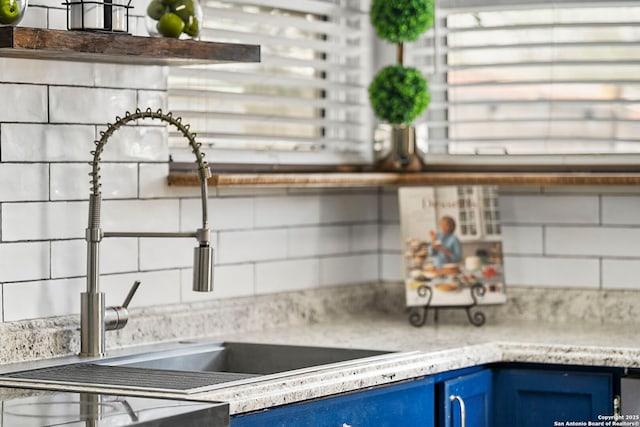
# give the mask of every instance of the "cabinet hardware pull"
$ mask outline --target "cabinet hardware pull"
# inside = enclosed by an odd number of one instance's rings
[[[461,422],[460,427],[466,427],[466,410],[464,401],[461,396],[454,395],[450,395],[449,399],[450,399],[451,402],[458,401],[460,409],[460,418]],[[453,404],[452,406],[452,411],[453,409]]]

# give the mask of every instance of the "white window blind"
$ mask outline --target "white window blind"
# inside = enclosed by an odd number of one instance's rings
[[[280,0],[203,0],[205,18],[200,39],[210,41],[261,44],[262,61],[258,64],[229,63],[170,68],[168,96],[169,109],[182,117],[198,135],[210,162],[238,163],[332,164],[369,162],[371,158],[371,115],[365,90],[371,78],[370,36],[371,30],[368,21],[368,0],[300,0],[295,2]],[[169,135],[174,160],[191,160],[190,155],[178,135]]]
[[[418,66],[427,76],[433,101],[418,122],[422,134],[427,134],[428,152],[461,155],[575,155],[640,153],[640,4],[636,2],[591,1],[573,2],[543,0],[526,2],[519,0],[486,1],[466,0],[443,0],[436,3],[436,25],[417,42],[407,46],[408,63]]]

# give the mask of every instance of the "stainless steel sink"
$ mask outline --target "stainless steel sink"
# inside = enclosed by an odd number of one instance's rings
[[[34,383],[90,387],[101,387],[151,391],[162,391],[180,393],[194,393],[237,384],[244,384],[336,367],[340,367],[395,356],[390,352],[352,349],[264,344],[229,342],[201,344],[186,343],[159,350],[152,350],[141,353],[105,359],[87,360],[72,363],[6,373],[2,377],[16,381]]]
[[[342,362],[355,361],[366,358],[387,354],[390,352],[339,348],[316,347],[264,344],[229,342],[194,346],[189,348],[147,353],[119,358],[108,359],[97,363],[113,366],[122,366],[164,370],[219,372],[265,375],[315,367]]]

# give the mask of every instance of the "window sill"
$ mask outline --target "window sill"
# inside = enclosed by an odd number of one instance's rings
[[[585,173],[564,173],[542,172],[515,173],[509,172],[432,172],[410,173],[378,172],[349,172],[301,173],[261,172],[259,173],[226,173],[214,174],[208,181],[209,186],[218,187],[304,187],[316,188],[329,187],[368,187],[391,186],[444,185],[490,185],[513,186],[611,186],[640,185],[640,173],[613,173],[607,172]],[[195,186],[200,185],[196,173],[180,172],[171,172],[168,178],[169,185],[178,186]]]

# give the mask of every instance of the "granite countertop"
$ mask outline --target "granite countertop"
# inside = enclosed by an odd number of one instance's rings
[[[405,316],[376,314],[341,317],[331,321],[211,337],[212,341],[235,341],[357,348],[400,352],[389,357],[323,370],[292,375],[251,384],[229,386],[206,392],[183,395],[160,393],[126,392],[130,394],[200,400],[229,402],[231,415],[270,407],[467,367],[498,362],[522,362],[640,368],[640,341],[634,329],[611,325],[606,326],[583,323],[566,323],[545,324],[538,322],[512,322],[500,324],[487,324],[479,328],[465,322],[453,323],[428,324],[420,328],[410,326]],[[96,391],[92,388],[60,386],[59,389],[79,391]],[[0,385],[17,386],[15,382],[1,378]],[[116,388],[107,392],[123,392]]]

